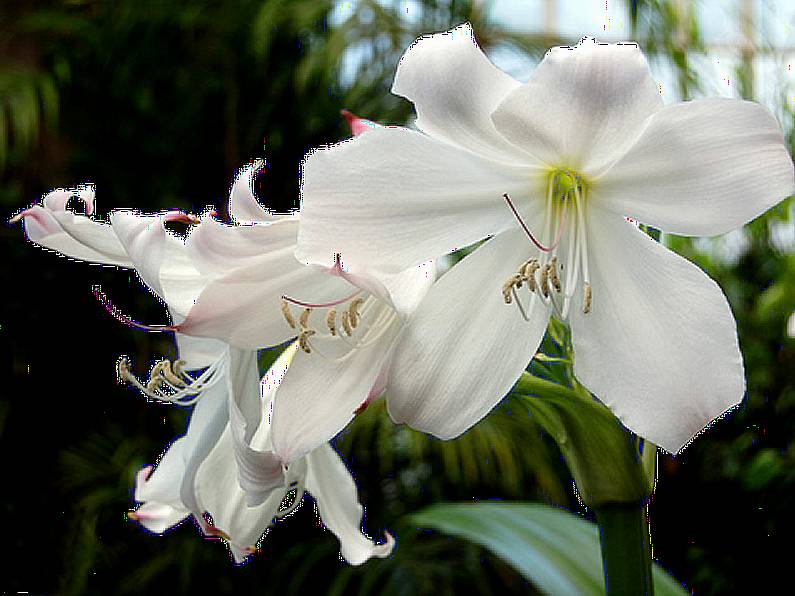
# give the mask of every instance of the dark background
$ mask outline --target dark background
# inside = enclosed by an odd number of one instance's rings
[[[0,588],[7,592],[84,593],[190,592],[196,590],[300,593],[318,581],[340,591],[418,593],[524,593],[531,589],[513,570],[475,546],[410,527],[403,516],[429,503],[480,498],[543,500],[581,511],[556,447],[525,414],[505,403],[461,440],[443,443],[391,424],[380,407],[369,408],[336,443],[358,480],[371,533],[388,528],[399,537],[395,556],[353,570],[338,560],[335,537],[318,529],[310,502],[269,532],[260,554],[244,567],[234,568],[223,545],[205,542],[190,521],[162,537],[152,537],[124,517],[131,507],[134,472],[154,460],[184,427],[187,412],[155,403],[115,383],[115,365],[119,354],[129,354],[142,374],[153,360],[174,355],[169,337],[133,331],[109,317],[90,293],[99,283],[123,311],[144,322],[164,323],[166,314],[129,271],[76,263],[28,244],[19,225],[0,227],[2,257],[0,464],[3,474],[2,521],[6,547]],[[328,19],[336,4],[320,1],[158,2],[112,1],[0,3],[0,207],[6,219],[53,187],[95,182],[99,217],[120,206],[147,211],[176,208],[197,212],[213,204],[224,218],[228,188],[236,169],[256,157],[266,158],[269,170],[256,183],[261,201],[282,211],[297,206],[299,163],[306,150],[348,135],[338,111],[344,107],[385,123],[406,123],[412,106],[388,93],[398,56],[416,36],[470,20],[484,49],[504,48],[538,59],[549,45],[578,41],[544,34],[519,34],[491,22],[488,10],[460,2],[419,1],[413,20],[402,18],[403,5],[365,1],[343,23]],[[748,396],[743,405],[704,433],[680,457],[662,456],[658,486],[650,511],[655,558],[697,594],[757,592],[788,578],[795,455],[795,340],[786,337],[786,321],[795,306],[795,255],[770,244],[770,221],[788,226],[791,200],[746,227],[747,248],[740,258],[727,263],[706,245],[673,238],[670,245],[707,269],[727,293],[737,319],[748,379]],[[633,29],[646,51],[671,61],[683,98],[699,95],[699,80],[690,58],[703,52],[697,20],[677,13],[674,1],[637,2]],[[742,96],[754,98],[752,63],[745,61],[736,70]],[[352,76],[340,76],[347,47],[366,52]],[[792,131],[792,104],[782,97],[782,124]]]

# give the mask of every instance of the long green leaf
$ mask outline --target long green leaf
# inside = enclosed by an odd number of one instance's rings
[[[592,523],[566,511],[538,503],[508,502],[480,502],[476,503],[454,503],[433,505],[411,516],[411,521],[421,527],[429,527],[479,544],[507,562],[540,590],[550,594],[604,594],[603,574],[597,527]],[[680,585],[660,567],[655,565],[653,572],[654,587],[656,596],[680,596],[686,593]]]

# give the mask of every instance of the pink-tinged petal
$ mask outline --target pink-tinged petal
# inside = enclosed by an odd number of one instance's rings
[[[229,213],[234,220],[239,223],[265,222],[274,220],[274,216],[260,204],[254,191],[254,182],[258,174],[265,167],[264,160],[258,159],[239,170],[230,190]]]
[[[297,216],[287,216],[277,222],[264,224],[231,226],[223,224],[209,217],[203,217],[200,224],[193,229],[187,239],[186,246],[187,253],[194,267],[203,274],[215,276],[224,274],[234,269],[255,263],[263,254],[279,251],[293,251],[296,245],[299,222]]]
[[[745,390],[743,363],[738,344],[736,325],[727,301],[717,284],[696,266],[653,240],[622,217],[592,210],[589,216],[589,256],[592,290],[592,306],[589,314],[583,314],[579,293],[572,312],[571,323],[575,358],[574,371],[579,381],[609,407],[629,429],[672,453],[678,452],[698,433],[718,417],[741,401]]]
[[[492,118],[497,130],[512,143],[554,168],[563,167],[573,169],[586,176],[592,175],[621,156],[640,133],[647,118],[663,106],[658,87],[652,78],[645,58],[635,44],[601,44],[592,39],[584,39],[576,47],[560,47],[551,49],[534,72],[530,81],[510,93],[494,112]]]
[[[627,216],[675,234],[696,235],[722,234],[741,226],[795,192],[795,172],[778,121],[765,107],[750,102],[722,98],[691,101],[665,107],[650,118],[642,134],[624,156],[594,183],[591,202],[620,216]]]
[[[385,544],[375,544],[361,532],[363,509],[359,502],[356,484],[341,459],[329,445],[325,444],[310,453],[307,457],[306,489],[315,498],[319,515],[325,527],[336,535],[339,540],[343,558],[352,565],[360,565],[372,557],[384,558],[389,556],[394,546],[394,539],[387,532]]]
[[[352,135],[357,136],[363,133],[376,128],[380,126],[376,123],[359,117],[349,111],[344,109],[340,113],[345,119],[349,126]]]
[[[516,167],[493,162],[457,147],[405,128],[381,127],[332,147],[316,150],[306,158],[303,169],[301,222],[296,255],[301,262],[331,268],[338,253],[350,274],[366,271],[397,274],[411,267],[469,245],[515,224],[502,196],[507,192],[516,200],[531,202],[536,190],[543,188],[544,172],[528,167]]]
[[[84,203],[85,215],[92,215],[95,207],[95,187],[92,185],[81,185],[71,189],[57,189],[50,192],[42,198],[42,203],[48,210],[56,212],[61,211],[66,211],[66,207],[68,202],[71,198],[76,197]]]
[[[502,292],[503,282],[515,274],[530,252],[522,230],[510,230],[493,237],[458,263],[435,283],[408,322],[398,341],[391,363],[387,393],[388,410],[393,419],[444,439],[456,437],[484,417],[505,395],[529,363],[544,335],[549,317],[548,309],[539,300],[528,314],[530,322],[524,320],[515,304],[505,305]],[[528,292],[522,291],[519,296],[526,304],[529,300]]]
[[[127,267],[133,265],[111,227],[105,223],[98,222],[82,215],[76,215],[70,211],[62,209],[58,211],[50,210],[41,203],[23,211],[11,219],[10,224],[24,219],[25,231],[29,240],[43,247],[60,253],[68,257],[89,262]],[[68,191],[53,191],[54,193],[62,192],[68,195]]]
[[[414,103],[417,114],[416,126],[431,136],[500,162],[522,163],[526,161],[523,152],[506,141],[497,131],[490,117],[496,107],[519,83],[493,65],[479,48],[470,25],[465,23],[449,31],[421,37],[406,51],[399,63],[392,89],[393,93],[405,97]]]

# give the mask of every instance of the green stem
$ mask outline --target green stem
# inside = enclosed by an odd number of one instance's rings
[[[595,509],[599,529],[606,589],[607,596],[653,595],[651,551],[648,520],[646,513],[646,500],[630,503],[606,503]]]

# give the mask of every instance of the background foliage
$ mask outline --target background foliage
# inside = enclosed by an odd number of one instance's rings
[[[85,593],[192,592],[199,588],[220,592],[299,593],[318,580],[333,593],[526,593],[533,588],[506,564],[473,544],[420,529],[410,514],[436,501],[503,499],[548,502],[590,515],[578,502],[559,452],[515,395],[506,399],[494,413],[459,440],[443,443],[390,423],[381,406],[370,407],[335,442],[358,480],[371,534],[389,528],[400,540],[395,556],[354,569],[338,561],[336,539],[317,528],[311,501],[270,531],[258,556],[246,566],[234,569],[223,546],[202,541],[190,521],[159,539],[126,520],[135,470],[156,458],[184,428],[187,412],[153,403],[114,383],[116,356],[130,354],[142,373],[151,361],[174,352],[167,337],[134,332],[107,317],[91,296],[91,286],[100,282],[122,309],[147,322],[163,322],[163,310],[128,272],[73,263],[25,244],[18,226],[0,228],[4,265],[2,269],[0,463],[5,474],[2,510],[7,546],[2,591]],[[252,158],[265,157],[270,170],[257,181],[261,201],[282,210],[297,206],[299,162],[306,150],[347,135],[338,111],[344,107],[386,123],[406,123],[411,105],[388,93],[398,56],[416,36],[471,20],[483,48],[538,59],[550,44],[577,41],[521,32],[491,20],[490,3],[430,0],[412,3],[362,0],[341,19],[341,3],[327,0],[155,1],[52,1],[0,3],[0,204],[8,217],[53,187],[95,181],[100,214],[115,207],[200,209],[213,204],[224,214],[226,193],[235,169]],[[793,528],[788,514],[795,483],[795,340],[786,337],[786,320],[795,308],[795,253],[781,238],[792,232],[791,200],[747,226],[739,237],[705,240],[662,238],[708,271],[727,293],[736,317],[748,375],[748,397],[742,406],[708,430],[679,457],[663,456],[651,514],[655,558],[697,594],[755,591],[788,575],[778,564]],[[686,99],[705,93],[695,64],[705,50],[696,13],[683,14],[674,0],[636,1],[631,26],[653,59],[672,63],[679,94]],[[792,101],[784,88],[775,108],[794,146]],[[750,63],[740,62],[735,73],[743,97],[755,97]],[[534,369],[557,382],[555,365],[536,360]],[[557,348],[551,336],[543,349],[554,356]]]

